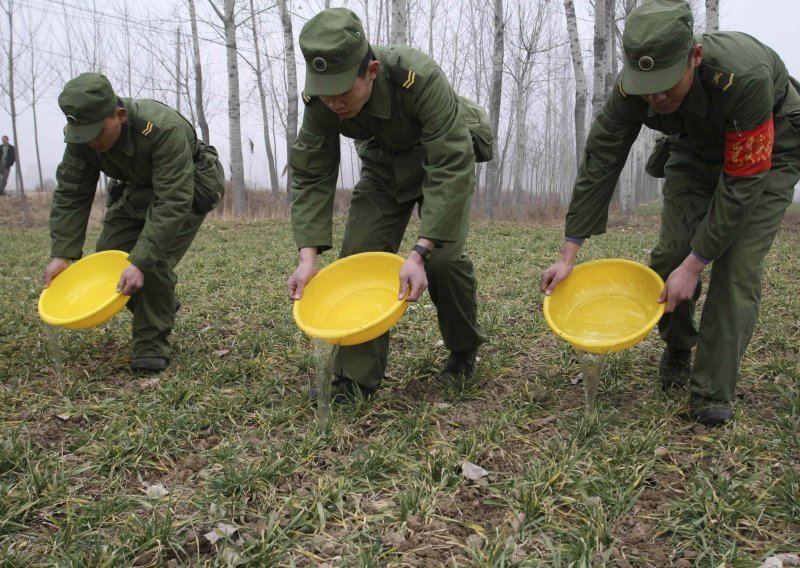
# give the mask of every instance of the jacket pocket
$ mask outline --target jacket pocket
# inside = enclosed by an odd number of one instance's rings
[[[662,136],[657,139],[653,150],[645,166],[645,171],[654,178],[665,178],[665,166],[669,157],[672,143],[669,136]]]

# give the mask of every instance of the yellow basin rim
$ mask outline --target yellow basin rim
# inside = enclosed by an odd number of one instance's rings
[[[403,299],[385,303],[380,310],[372,314],[371,320],[356,325],[341,326],[321,325],[310,322],[304,308],[313,302],[325,305],[334,303],[336,294],[330,291],[350,290],[352,296],[360,293],[360,286],[367,286],[370,282],[373,289],[377,283],[383,295],[392,294],[396,296],[399,285],[399,269],[406,260],[399,255],[383,252],[368,252],[345,257],[334,262],[319,271],[307,285],[302,298],[293,303],[293,316],[298,327],[308,336],[336,345],[354,345],[371,340],[387,332],[401,317],[408,307],[408,302]],[[358,269],[371,277],[363,280],[348,278],[348,273]],[[323,294],[330,296],[332,300],[327,300]]]
[[[80,285],[82,274],[96,266],[101,265],[106,271],[110,271],[109,278],[118,280],[125,267],[130,264],[127,260],[128,253],[123,251],[109,250],[88,255],[72,264],[55,278],[49,287],[43,290],[39,298],[37,308],[41,319],[49,325],[60,326],[71,329],[83,329],[97,326],[109,320],[124,307],[130,298],[114,290],[106,295],[103,300],[90,307],[82,309],[67,317],[52,314],[54,305],[63,300],[63,295],[67,290],[60,283],[65,282]]]
[[[545,320],[557,336],[568,342],[577,350],[600,354],[618,351],[634,345],[643,339],[658,322],[663,315],[666,304],[658,304],[657,300],[664,288],[664,283],[658,274],[650,268],[640,263],[623,259],[603,259],[576,265],[567,279],[562,282],[550,296],[545,296],[543,306]],[[642,311],[642,320],[639,326],[619,336],[603,338],[591,336],[591,332],[583,333],[575,333],[575,325],[566,326],[563,313],[576,302],[577,297],[592,300],[592,291],[597,287],[598,298],[602,300],[603,285],[612,285],[619,297],[616,301],[621,304],[630,301],[639,305]],[[608,318],[613,319],[623,308],[620,304],[618,310],[608,312]],[[627,299],[622,292],[629,294]]]

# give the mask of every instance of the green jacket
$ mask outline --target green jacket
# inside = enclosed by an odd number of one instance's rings
[[[85,144],[67,144],[62,161],[57,170],[57,188],[54,193],[50,217],[51,255],[75,259],[81,257],[89,217],[100,173],[127,183],[132,192],[141,191],[143,197],[152,191],[152,204],[147,210],[144,227],[129,257],[131,262],[144,271],[150,269],[158,259],[163,257],[163,247],[168,244],[181,227],[191,207],[194,191],[194,169],[193,158],[198,148],[197,136],[191,124],[176,111],[158,101],[121,99],[122,105],[127,109],[127,119],[118,142],[108,152],[98,153]]]
[[[713,200],[691,243],[692,250],[706,259],[715,260],[727,249],[747,220],[747,213],[759,199],[766,185],[771,144],[765,130],[772,125],[773,112],[778,117],[785,116],[782,107],[788,93],[791,98],[796,96],[785,65],[774,51],[746,34],[734,32],[714,32],[697,35],[696,43],[703,43],[703,62],[697,70],[690,90],[679,109],[668,115],[657,115],[642,97],[624,94],[619,81],[590,129],[583,163],[579,170],[566,220],[565,235],[572,237],[585,237],[605,232],[609,205],[614,189],[631,147],[643,125],[667,134],[679,134],[678,144],[709,164],[725,165],[718,191],[719,198]],[[745,156],[742,146],[751,137],[761,152],[746,156],[754,160],[756,167],[740,167]],[[800,129],[800,116],[790,118]]]
[[[373,165],[390,174],[382,177],[383,185],[401,202],[423,198],[420,237],[443,242],[456,240],[468,219],[463,215],[472,197],[475,161],[471,136],[456,94],[436,62],[422,52],[405,46],[372,47],[376,58],[380,63],[380,71],[374,82],[371,96],[359,114],[349,119],[341,119],[316,97],[302,97],[306,105],[302,126],[290,154],[290,164],[293,169],[292,194],[292,221],[296,243],[299,248],[315,246],[321,251],[332,247],[332,219],[334,196],[340,159],[339,134],[354,139],[365,170]]]

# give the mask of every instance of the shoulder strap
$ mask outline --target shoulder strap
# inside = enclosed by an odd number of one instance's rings
[[[700,77],[703,82],[724,92],[728,92],[734,83],[735,74],[710,65],[703,63],[700,68]]]
[[[144,119],[138,116],[134,116],[132,124],[134,130],[139,134],[147,138],[151,137],[157,130],[154,124],[150,121]]]
[[[414,92],[413,91],[416,80],[416,72],[397,66],[390,67],[390,79],[395,83],[401,86],[402,89]]]

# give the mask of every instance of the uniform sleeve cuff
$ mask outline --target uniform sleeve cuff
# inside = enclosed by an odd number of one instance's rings
[[[711,260],[704,257],[699,254],[693,250],[690,253],[702,262],[707,265],[711,262]]]

